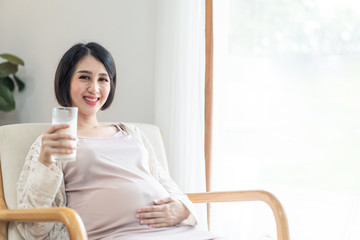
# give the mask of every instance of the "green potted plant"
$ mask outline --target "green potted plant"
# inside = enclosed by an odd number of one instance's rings
[[[17,73],[19,65],[24,66],[24,61],[18,57],[11,54],[0,54],[0,58],[4,59],[5,62],[0,63],[0,110],[5,111],[11,111],[15,109],[15,100],[13,94],[15,88],[15,84],[17,85],[19,92],[23,90],[25,86],[24,81],[20,80],[18,76],[14,75]]]

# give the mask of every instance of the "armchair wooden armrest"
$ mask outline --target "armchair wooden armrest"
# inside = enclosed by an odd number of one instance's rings
[[[56,221],[64,223],[68,231],[71,240],[87,240],[87,234],[83,223],[81,219],[77,213],[73,210],[69,208],[65,207],[59,207],[55,208],[48,208],[26,209],[0,209],[0,222],[19,221]],[[0,237],[7,233],[0,232]],[[7,239],[7,237],[3,237],[5,238],[0,239]]]
[[[194,203],[200,203],[223,202],[250,201],[262,201],[269,205],[274,215],[276,223],[277,231],[277,240],[289,240],[289,232],[287,218],[282,206],[278,199],[274,195],[269,192],[261,190],[257,190],[255,191],[241,191],[219,192],[214,192],[192,193],[187,194],[190,200]]]

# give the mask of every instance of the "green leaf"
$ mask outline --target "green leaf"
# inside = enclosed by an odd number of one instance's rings
[[[20,58],[14,55],[10,54],[0,54],[0,58],[1,57],[7,60],[12,63],[17,65],[21,65],[24,66],[24,61]]]
[[[25,83],[14,74],[15,75],[13,75],[19,89],[19,91],[22,91],[24,89],[25,85]]]
[[[15,64],[9,62],[5,62],[0,64],[0,78],[4,78],[10,76],[8,75],[13,74],[17,72],[18,68],[19,67]]]
[[[15,109],[15,100],[11,92],[4,84],[0,83],[0,110],[7,111],[11,111]]]
[[[4,84],[11,92],[13,92],[15,87],[13,80],[9,77],[5,77],[7,78],[0,78],[0,83]]]

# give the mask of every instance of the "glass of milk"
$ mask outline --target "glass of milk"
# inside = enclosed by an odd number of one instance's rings
[[[65,129],[58,130],[58,132],[63,132],[68,133],[75,137],[77,136],[77,124],[78,108],[76,107],[56,107],[58,108],[53,108],[52,117],[52,125],[62,124],[66,124],[70,125],[70,127]],[[76,159],[76,149],[70,154],[53,154],[52,156],[54,161],[75,161]],[[74,146],[76,147],[76,141],[72,140],[63,140],[61,141],[66,141],[70,143]]]

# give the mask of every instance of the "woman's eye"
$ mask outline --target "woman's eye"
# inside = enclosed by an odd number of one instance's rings
[[[99,78],[99,82],[100,81],[108,82],[108,79],[106,78]]]
[[[84,79],[89,80],[90,78],[90,77],[86,75],[82,75],[81,74],[80,79]]]

